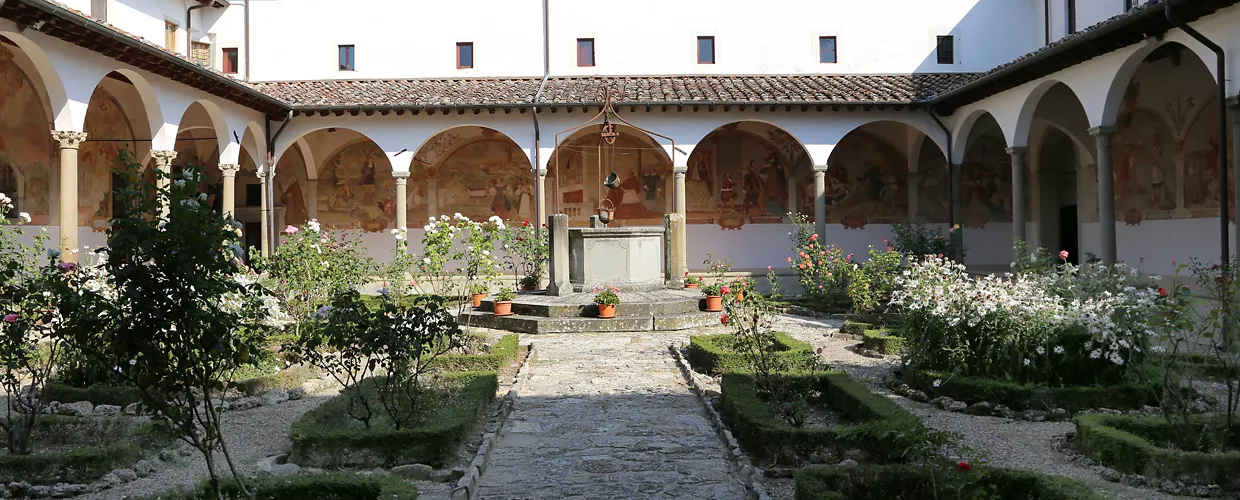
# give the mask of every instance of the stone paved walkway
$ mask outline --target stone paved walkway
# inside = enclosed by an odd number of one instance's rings
[[[657,334],[586,334],[542,335],[532,338],[539,353],[529,383],[523,391],[481,480],[480,497],[486,500],[571,498],[588,499],[743,499],[744,488],[729,472],[725,449],[692,393],[686,388],[666,347],[672,342],[686,339],[685,335]]]

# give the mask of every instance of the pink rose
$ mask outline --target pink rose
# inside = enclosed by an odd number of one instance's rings
[[[1069,256],[1069,252],[1065,250],[1061,250],[1058,255],[1061,260],[1067,260]]]
[[[298,228],[292,225],[288,225],[285,229],[284,232],[288,234],[294,234],[298,232]]]
[[[4,321],[7,323],[14,323],[18,320],[18,315],[14,313],[11,313],[4,316]]]

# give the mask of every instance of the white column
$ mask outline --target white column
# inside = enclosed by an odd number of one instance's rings
[[[1112,145],[1112,138],[1116,128],[1112,125],[1092,128],[1088,132],[1095,137],[1097,149],[1099,225],[1100,229],[1100,256],[1103,264],[1114,264],[1117,258],[1115,218],[1115,208]]]
[[[672,241],[679,240],[680,247],[680,255],[687,256],[687,222],[686,213],[687,209],[686,190],[686,180],[687,166],[676,166],[673,168],[674,178],[674,195],[675,213],[679,215],[680,224],[676,226],[679,234],[677,238],[673,238]]]
[[[270,247],[270,238],[271,230],[268,216],[270,211],[271,206],[267,191],[267,186],[266,169],[271,167],[264,165],[258,165],[256,169],[256,173],[260,181],[261,216],[260,229],[262,235],[260,249],[262,256],[269,256],[272,249]]]
[[[60,166],[59,193],[59,223],[61,260],[67,262],[76,262],[78,256],[73,252],[78,247],[78,161],[80,144],[86,139],[87,134],[83,132],[69,131],[52,131],[53,138],[58,142]]]
[[[240,165],[236,164],[220,164],[219,167],[222,174],[222,213],[226,216],[235,216],[235,193],[236,175],[240,169]]]
[[[1027,148],[1021,147],[1011,147],[1006,149],[1011,158],[1012,192],[1012,212],[1013,234],[1013,245],[1018,240],[1028,243],[1026,232],[1026,193],[1024,169],[1024,156]],[[1013,255],[1018,259],[1020,256]]]
[[[392,173],[396,181],[396,229],[402,231],[402,233],[408,229],[407,213],[408,209],[407,204],[407,183],[410,173],[397,171]]]
[[[828,167],[825,165],[813,167],[815,195],[815,230],[820,238],[826,238],[825,232],[826,222],[825,174]]]

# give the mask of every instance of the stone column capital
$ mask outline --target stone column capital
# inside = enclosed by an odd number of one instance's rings
[[[686,174],[688,170],[688,166],[673,166],[673,172],[675,175],[682,176]]]
[[[177,152],[172,150],[152,150],[151,154],[157,166],[166,166],[171,165],[172,161],[177,157]]]
[[[1010,147],[1006,148],[1006,152],[1013,157],[1022,156],[1027,152],[1027,147],[1016,146],[1018,147]]]
[[[1113,125],[1105,125],[1103,126],[1099,126],[1088,129],[1089,134],[1101,140],[1104,138],[1109,141],[1110,137],[1117,131],[1117,126]]]
[[[824,173],[829,169],[828,165],[814,165],[813,167],[812,165],[812,169],[816,174],[819,173]]]
[[[224,177],[235,177],[240,170],[240,164],[220,164],[218,167]]]
[[[1236,95],[1227,98],[1226,103],[1227,107],[1233,110],[1240,110],[1240,95]]]
[[[60,131],[55,130],[51,131],[52,138],[59,143],[59,148],[64,149],[78,149],[81,143],[87,138],[87,134],[84,132],[68,131]]]
[[[393,171],[392,174],[395,179],[399,182],[407,180],[410,176],[410,172],[406,171]]]

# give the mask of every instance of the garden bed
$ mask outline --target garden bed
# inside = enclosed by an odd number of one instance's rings
[[[250,489],[256,489],[254,500],[415,500],[419,493],[412,484],[398,477],[370,475],[365,476],[351,473],[328,473],[316,475],[303,475],[288,477],[264,477],[246,479],[245,486]],[[195,490],[166,492],[146,498],[149,500],[206,500],[219,498],[209,484],[205,483]],[[233,479],[221,480],[221,488],[224,499],[231,500],[249,499]]]
[[[1122,410],[1127,409],[1139,409],[1146,405],[1159,405],[1158,397],[1161,392],[1161,384],[1133,382],[1104,386],[1076,386],[1058,387],[1030,384],[1023,384],[979,377],[964,376],[909,368],[903,371],[903,380],[915,389],[922,391],[930,398],[944,396],[971,404],[983,401],[993,404],[1007,406],[1015,410],[1049,410],[1060,408],[1073,412],[1089,409],[1106,408]]]
[[[143,424],[140,420],[125,417],[89,418],[47,415],[39,417],[32,432],[33,453],[28,455],[12,455],[0,451],[0,477],[25,481],[32,484],[89,483],[118,468],[128,468],[140,460],[144,452],[151,451],[169,442],[171,438],[154,423]]]
[[[802,469],[796,473],[795,500],[860,500],[864,499],[913,500],[936,498],[1000,498],[1008,500],[1099,500],[1103,498],[1078,481],[1026,470],[981,467],[973,468],[894,464],[851,468],[838,466],[812,467]]]
[[[738,441],[755,457],[781,463],[800,461],[825,450],[839,455],[858,448],[876,462],[900,461],[911,443],[925,430],[920,420],[888,399],[870,392],[864,385],[839,372],[793,374],[791,383],[809,385],[817,395],[808,402],[833,412],[851,425],[794,427],[785,423],[757,393],[752,375],[740,373],[725,373],[720,383],[722,396],[719,401],[720,412]]]
[[[1234,427],[1227,450],[1190,451],[1172,446],[1172,428],[1161,416],[1133,416],[1102,414],[1076,416],[1076,442],[1081,451],[1090,458],[1122,472],[1142,475],[1150,478],[1201,484],[1217,484],[1232,490],[1240,489],[1240,426]],[[1200,431],[1211,417],[1202,416],[1192,419]],[[1206,436],[1216,441],[1218,437]]]
[[[491,345],[483,347],[480,352],[461,354],[453,353],[437,357],[429,366],[433,369],[438,369],[446,371],[494,371],[502,374],[517,363],[524,347],[519,345],[519,334],[509,334],[501,337]]]
[[[459,443],[477,424],[479,414],[495,396],[498,385],[496,372],[453,372],[443,375],[441,384],[423,394],[424,406],[414,424],[396,430],[385,418],[376,417],[368,428],[348,415],[350,400],[357,389],[351,388],[304,415],[293,425],[290,434],[293,448],[290,460],[302,466],[329,467],[388,467],[411,463],[422,463],[438,467],[451,460]],[[377,377],[364,380],[361,390],[368,390],[383,379]]]
[[[719,334],[703,336],[692,336],[685,356],[696,371],[712,375],[717,375],[730,372],[752,370],[743,354],[737,353],[734,349],[735,336],[731,334]],[[776,347],[776,357],[780,359],[779,365],[785,365],[791,369],[809,368],[815,359],[813,348],[810,344],[795,339],[783,332],[774,332]]]
[[[61,382],[51,381],[46,385],[46,402],[57,401],[64,403],[69,403],[83,401],[88,401],[95,405],[113,405],[123,407],[133,403],[141,402],[141,393],[136,387],[116,386],[97,384],[85,388],[75,387]]]
[[[1194,353],[1179,353],[1173,370],[1197,377],[1222,379],[1231,378],[1240,378],[1240,362],[1234,361],[1227,363],[1214,355]],[[1161,365],[1166,362],[1166,358],[1158,358],[1157,362]]]
[[[904,339],[893,332],[888,330],[874,329],[867,329],[862,334],[863,338],[862,342],[864,348],[874,351],[887,356],[900,356],[903,345]]]

